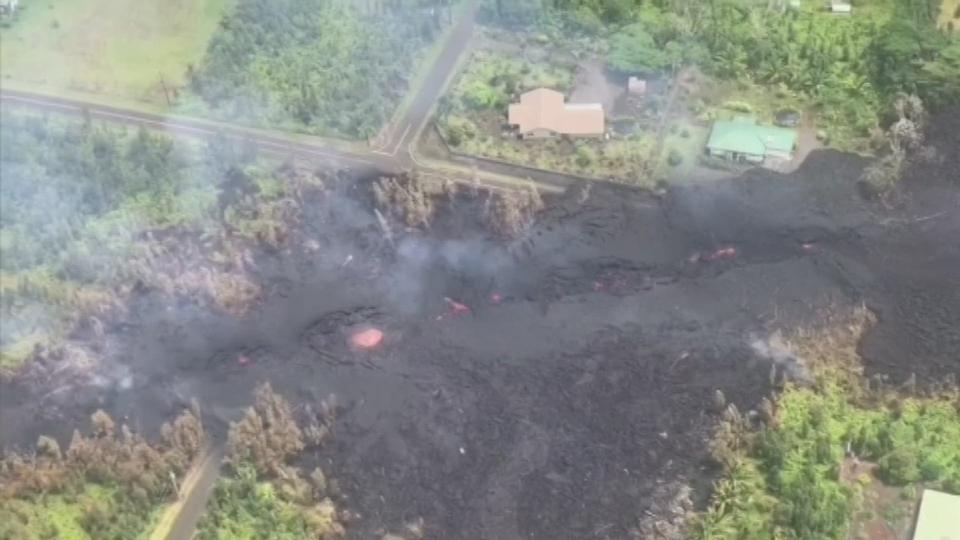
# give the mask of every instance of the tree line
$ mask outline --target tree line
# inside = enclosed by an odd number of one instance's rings
[[[899,94],[915,94],[932,110],[960,103],[960,34],[935,27],[940,0],[882,0],[874,2],[854,2],[854,13],[847,17],[828,14],[820,2],[806,2],[797,10],[784,0],[761,3],[745,0],[521,0],[517,2],[489,2],[485,13],[494,20],[514,21],[525,20],[530,27],[554,25],[609,41],[608,65],[613,69],[627,74],[660,72],[682,64],[696,64],[722,79],[752,80],[763,85],[781,85],[815,99],[828,123],[863,137],[882,120],[881,115]]]
[[[259,539],[269,530],[269,537],[278,540],[312,538],[323,540],[341,540],[346,533],[344,526],[351,514],[336,508],[331,498],[339,493],[335,480],[329,479],[322,469],[317,466],[308,476],[293,462],[305,448],[321,446],[330,434],[336,413],[336,405],[333,396],[321,402],[319,410],[306,409],[302,423],[297,421],[291,404],[267,383],[262,383],[254,390],[254,402],[239,421],[231,423],[228,436],[228,455],[229,475],[219,480],[205,514],[198,526],[197,536],[198,540]]]
[[[62,537],[65,518],[51,519],[47,505],[54,498],[59,498],[67,508],[76,508],[80,520],[76,524],[89,538],[108,540],[128,540],[142,535],[154,508],[176,496],[176,485],[204,444],[205,434],[198,407],[195,403],[172,422],[163,424],[159,443],[151,444],[124,425],[118,425],[106,412],[99,410],[91,416],[92,434],[87,436],[75,430],[65,452],[55,438],[40,436],[32,453],[7,453],[0,463],[0,540],[36,540]],[[92,497],[92,486],[108,487],[108,497]]]
[[[224,119],[274,127],[284,127],[314,134],[362,138],[370,137],[384,125],[405,93],[420,50],[434,39],[449,18],[449,0],[368,1],[358,4],[320,0],[240,0],[234,11],[224,19],[210,43],[203,62],[189,70],[190,87],[214,116]]]

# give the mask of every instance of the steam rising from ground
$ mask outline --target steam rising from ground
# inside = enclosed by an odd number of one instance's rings
[[[766,339],[755,337],[750,343],[751,348],[758,356],[772,361],[775,368],[781,371],[788,379],[806,383],[813,382],[804,360],[792,351],[789,345],[778,331]]]
[[[430,301],[441,298],[450,291],[437,292],[435,288],[439,286],[453,288],[455,293],[458,283],[488,281],[492,283],[509,271],[513,265],[512,259],[504,249],[479,237],[451,240],[438,240],[407,236],[398,243],[396,251],[397,263],[391,272],[389,292],[390,298],[404,309],[414,312]]]

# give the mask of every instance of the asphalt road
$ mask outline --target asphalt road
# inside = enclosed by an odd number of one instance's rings
[[[409,107],[399,120],[391,126],[387,142],[373,153],[394,157],[403,162],[411,162],[411,146],[417,138],[430,117],[434,107],[442,95],[447,83],[453,75],[462,54],[468,49],[473,33],[480,0],[468,0],[468,4],[452,32],[443,50],[434,63]]]
[[[0,101],[33,108],[81,116],[85,115],[98,120],[134,126],[145,126],[151,129],[176,135],[206,138],[222,135],[255,142],[259,150],[275,155],[297,157],[313,162],[330,162],[345,166],[379,168],[386,171],[400,170],[396,159],[369,152],[354,152],[317,143],[303,142],[234,125],[189,118],[171,117],[63,98],[6,89],[1,89]]]
[[[481,175],[481,183],[500,188],[530,180],[552,190],[563,189],[579,180],[575,177],[484,160],[466,160],[461,158],[441,163],[434,162],[428,165],[416,162],[413,151],[416,138],[408,133],[402,150],[392,155],[381,151],[358,148],[351,150],[334,147],[321,141],[298,140],[240,126],[181,117],[171,117],[63,98],[6,89],[1,89],[0,102],[78,116],[85,116],[102,121],[131,126],[142,126],[169,134],[199,138],[210,138],[220,135],[254,142],[260,152],[281,158],[292,158],[316,165],[382,174],[396,173],[415,168],[430,177],[449,178],[456,181],[471,182],[475,171],[492,174],[499,179]],[[417,116],[420,127],[429,120],[429,112],[433,108],[422,103],[418,107],[427,107],[425,116]]]
[[[177,502],[172,510],[174,514],[171,523],[163,530],[155,530],[150,539],[175,540],[190,540],[193,536],[199,522],[213,493],[223,460],[226,454],[226,449],[224,445],[218,445],[209,449],[198,464],[188,485],[186,479],[181,487],[181,493],[182,499]]]

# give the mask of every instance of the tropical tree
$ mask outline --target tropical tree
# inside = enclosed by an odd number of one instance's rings
[[[608,56],[608,65],[617,71],[624,73],[648,73],[661,70],[670,65],[672,59],[656,43],[652,35],[647,32],[643,24],[636,23],[626,27],[614,34],[610,41],[610,52]]]

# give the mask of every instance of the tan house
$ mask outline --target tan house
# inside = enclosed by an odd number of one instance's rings
[[[510,104],[508,113],[510,125],[515,127],[522,138],[543,138],[564,135],[584,137],[599,137],[605,133],[605,119],[602,104],[566,104],[562,93],[544,88],[540,88],[523,94],[518,104]]]

